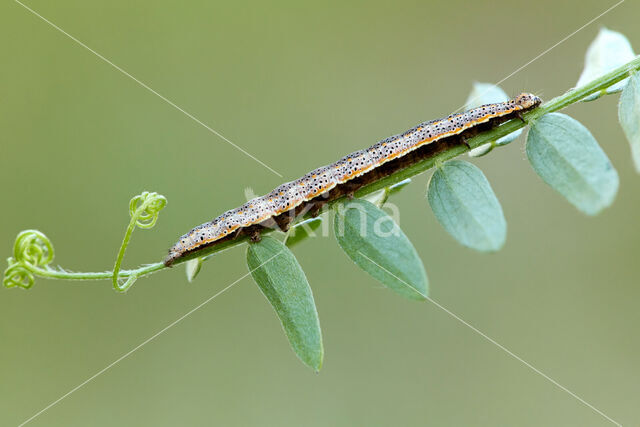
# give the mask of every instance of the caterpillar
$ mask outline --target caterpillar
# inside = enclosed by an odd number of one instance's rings
[[[201,249],[245,235],[257,242],[260,238],[260,229],[278,227],[285,232],[295,218],[308,212],[313,216],[317,215],[324,204],[345,195],[352,196],[357,189],[407,167],[453,144],[467,144],[466,139],[516,117],[522,118],[521,113],[537,107],[543,101],[533,94],[523,93],[512,99],[501,103],[488,104],[460,113],[455,113],[443,118],[422,123],[403,133],[386,138],[366,149],[353,152],[334,163],[314,170],[296,180],[281,185],[266,195],[252,199],[240,207],[226,212],[211,221],[194,228],[182,236],[171,249],[163,264],[170,267],[176,260]]]

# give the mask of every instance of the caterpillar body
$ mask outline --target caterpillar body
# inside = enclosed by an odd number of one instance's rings
[[[484,105],[470,110],[420,124],[403,133],[389,137],[364,150],[354,152],[329,165],[318,168],[298,179],[281,185],[266,195],[252,199],[238,208],[228,211],[211,221],[194,228],[183,236],[170,250],[163,264],[170,266],[178,259],[210,246],[245,235],[251,236],[253,240],[259,240],[261,228],[278,227],[284,231],[295,218],[308,212],[316,214],[325,203],[346,195],[351,195],[359,188],[407,167],[452,145],[466,143],[466,139],[498,125],[540,105],[541,99],[532,94],[523,93],[508,101]]]

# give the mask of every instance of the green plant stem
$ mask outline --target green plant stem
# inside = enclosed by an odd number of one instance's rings
[[[560,110],[581,100],[590,95],[601,91],[626,78],[635,71],[640,70],[640,56],[624,65],[581,87],[573,89],[543,104],[539,107],[523,115],[525,122],[515,119],[509,121],[496,128],[483,133],[467,141],[471,149],[496,140],[517,130],[548,113]],[[138,278],[166,268],[162,262],[155,263],[131,270],[118,271],[122,255],[132,231],[130,223],[116,265],[115,272],[68,272],[30,266],[28,268],[32,273],[38,276],[53,279],[78,280],[97,280],[117,278],[126,278],[132,281]],[[422,173],[439,164],[463,154],[470,150],[466,146],[460,145],[441,151],[433,156],[373,183],[367,185],[356,191],[355,197],[362,197]],[[197,257],[209,257],[214,254],[246,242],[249,238],[244,236],[237,239],[202,249],[186,257],[176,260],[175,265]],[[296,220],[292,227],[296,226],[309,216],[304,216]],[[329,203],[329,208],[342,200],[338,199]],[[270,233],[273,229],[264,229],[263,234]]]
[[[113,275],[113,271],[97,272],[71,272],[56,270],[48,268],[41,268],[33,266],[28,266],[27,269],[37,276],[52,279],[75,280],[99,280],[112,279]],[[137,269],[129,270],[120,270],[118,276],[120,278],[128,278],[132,275],[138,277],[148,275],[164,268],[166,268],[162,262],[146,265]]]

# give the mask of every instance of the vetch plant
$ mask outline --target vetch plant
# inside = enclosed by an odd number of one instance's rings
[[[414,247],[388,212],[388,199],[411,182],[411,178],[435,167],[428,185],[427,200],[440,224],[458,243],[481,252],[493,252],[501,249],[506,239],[507,225],[501,206],[487,179],[478,167],[456,158],[465,153],[476,157],[513,142],[529,124],[526,146],[527,159],[541,179],[585,215],[596,215],[613,203],[619,186],[619,177],[611,162],[587,128],[571,117],[557,112],[577,102],[595,100],[601,96],[621,92],[618,114],[620,123],[631,147],[631,157],[636,169],[640,173],[640,60],[635,56],[629,42],[623,35],[603,28],[588,50],[584,69],[575,88],[511,120],[457,144],[447,143],[439,145],[425,158],[367,184],[345,197],[327,201],[324,212],[333,215],[333,229],[339,245],[354,263],[389,289],[406,298],[419,301],[428,299],[429,285],[425,268]],[[228,248],[248,242],[247,263],[251,275],[277,314],[293,349],[302,361],[316,371],[320,370],[324,353],[319,319],[309,282],[291,250],[329,224],[325,218],[307,214],[295,219],[287,233],[280,233],[281,240],[268,235],[277,227],[262,230],[262,239],[253,243],[245,235],[203,248],[176,259],[173,265],[185,263],[187,280],[192,282],[212,255]],[[131,199],[129,209],[131,219],[111,272],[73,272],[53,267],[54,249],[49,239],[39,230],[25,230],[18,234],[2,280],[5,287],[32,288],[36,277],[69,280],[111,280],[115,291],[128,291],[137,279],[167,268],[162,261],[132,269],[121,269],[124,255],[135,228],[148,229],[153,227],[167,202],[165,197],[157,193],[145,192]],[[467,109],[488,103],[504,102],[508,97],[501,88],[477,82],[467,101]]]

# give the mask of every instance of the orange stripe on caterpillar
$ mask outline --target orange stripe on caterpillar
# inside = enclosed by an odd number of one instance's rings
[[[467,130],[484,123],[488,123],[497,118],[504,118],[514,113],[528,110],[537,107],[542,100],[533,94],[524,93],[506,102],[485,105],[457,114],[452,114],[444,118],[425,122],[403,133],[382,140],[367,149],[354,152],[334,163],[317,169],[294,181],[283,184],[264,196],[253,199],[238,208],[228,211],[211,221],[195,228],[183,236],[170,250],[164,262],[168,267],[177,259],[196,250],[208,246],[240,229],[261,223],[312,200],[340,185],[369,172],[392,160],[399,158],[421,147],[442,139],[461,134]]]

